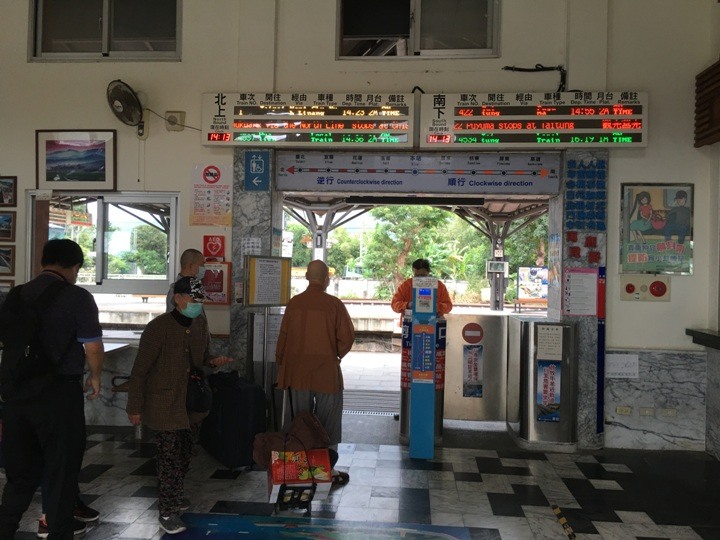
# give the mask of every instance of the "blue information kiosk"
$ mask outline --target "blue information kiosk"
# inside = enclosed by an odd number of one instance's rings
[[[413,277],[412,321],[411,330],[411,353],[410,422],[409,453],[411,458],[434,459],[435,374],[436,353],[437,295],[438,279],[433,277]]]

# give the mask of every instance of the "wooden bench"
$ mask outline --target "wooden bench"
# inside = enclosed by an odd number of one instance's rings
[[[514,301],[514,312],[521,312],[523,307],[527,309],[542,310],[547,310],[547,298],[516,298]]]

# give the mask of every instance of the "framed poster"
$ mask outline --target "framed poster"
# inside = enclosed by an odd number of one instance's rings
[[[621,216],[620,273],[686,274],[693,274],[693,216],[694,194],[693,184],[622,184]]]
[[[0,242],[11,242],[15,241],[16,231],[16,211],[0,211]]]
[[[246,256],[244,272],[244,305],[261,306],[284,306],[290,300],[291,288],[290,289],[292,262],[291,258],[267,256]]]
[[[205,270],[202,278],[202,282],[206,296],[205,305],[226,305],[230,304],[231,292],[230,286],[231,282],[231,262],[211,262],[207,261],[203,263]]]
[[[0,207],[15,207],[17,204],[17,176],[0,176]]]
[[[114,191],[116,187],[116,130],[96,130],[92,131],[74,130],[55,131],[47,130],[36,130],[36,185],[38,189],[98,191]]]
[[[10,289],[14,287],[15,283],[15,280],[9,279],[0,279],[0,295],[7,294],[10,290]]]
[[[14,275],[15,271],[15,246],[0,246],[0,275]]]

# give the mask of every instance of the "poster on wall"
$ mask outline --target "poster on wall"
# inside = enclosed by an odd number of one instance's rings
[[[483,397],[483,368],[484,364],[483,355],[484,346],[480,345],[463,345],[463,397]]]
[[[232,177],[229,166],[224,165],[211,164],[207,165],[194,165],[191,182],[192,186],[192,197],[190,213],[190,225],[217,226],[228,227],[232,226]]]
[[[537,420],[545,422],[560,422],[560,399],[561,377],[561,363],[556,361],[537,360],[537,385],[536,402],[538,411]]]
[[[622,184],[621,240],[620,273],[693,274],[693,217],[694,195],[693,184]]]
[[[518,267],[517,298],[547,298],[548,294],[548,267]]]

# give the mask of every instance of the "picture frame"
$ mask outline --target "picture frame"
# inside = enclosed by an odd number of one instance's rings
[[[229,305],[231,300],[231,281],[232,275],[230,262],[213,262],[207,261],[203,263],[205,270],[202,279],[202,283],[205,291],[206,299],[204,305]]]
[[[15,285],[15,280],[11,279],[0,279],[0,295],[7,294]]]
[[[36,188],[41,189],[62,191],[71,190],[94,191],[116,191],[116,130],[36,130]]]
[[[17,215],[16,211],[0,211],[0,242],[15,242],[16,230]]]
[[[0,207],[15,207],[17,204],[17,176],[4,176],[0,175]]]
[[[0,245],[0,276],[7,275],[14,275],[15,271],[15,246]]]
[[[694,185],[689,183],[665,184],[641,183],[637,184],[623,183],[621,187],[621,223],[619,273],[637,273],[691,275],[693,271],[693,229]]]

